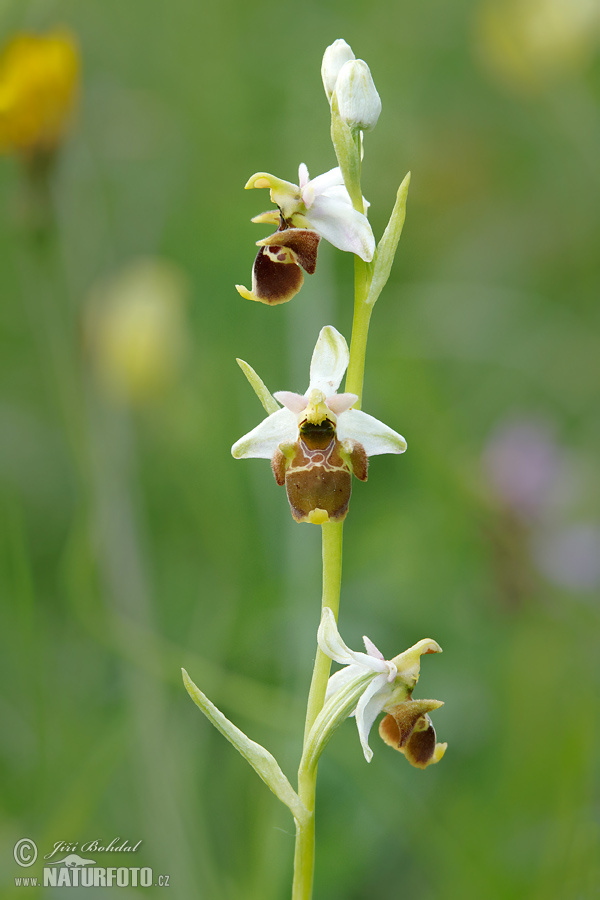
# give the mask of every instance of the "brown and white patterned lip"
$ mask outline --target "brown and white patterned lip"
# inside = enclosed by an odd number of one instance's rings
[[[287,302],[298,293],[303,283],[304,279],[300,266],[296,263],[294,251],[287,248],[265,246],[260,248],[254,263],[252,273],[252,292],[255,298],[266,304],[273,305]]]
[[[261,247],[267,247],[275,252],[277,247],[290,249],[295,255],[295,261],[309,274],[314,274],[316,267],[318,246],[321,238],[316,231],[308,229],[291,227],[279,230],[272,235],[258,242],[257,245]],[[286,262],[283,259],[277,261]]]

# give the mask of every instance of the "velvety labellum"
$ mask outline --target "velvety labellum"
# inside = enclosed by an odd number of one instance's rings
[[[298,441],[294,444],[277,450],[272,461],[273,471],[278,484],[285,484],[293,518],[298,522],[308,522],[319,524],[329,521],[342,521],[347,514],[351,493],[351,481],[355,462],[357,476],[366,481],[367,475],[366,455],[360,444],[348,449],[337,439],[334,425],[327,420],[319,425],[307,423],[301,426]]]

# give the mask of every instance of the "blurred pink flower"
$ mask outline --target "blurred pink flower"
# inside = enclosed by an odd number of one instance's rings
[[[540,572],[550,581],[564,588],[583,591],[590,590],[600,585],[600,526],[596,523],[578,523],[558,528],[547,534],[543,533],[535,539],[533,552],[535,561]]]
[[[499,423],[483,451],[482,463],[485,475],[498,498],[520,516],[530,519],[540,514],[556,490],[561,472],[564,467],[564,454],[554,435],[554,429],[548,422],[523,418]]]

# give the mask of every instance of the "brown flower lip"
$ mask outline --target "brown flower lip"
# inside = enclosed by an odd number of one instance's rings
[[[269,305],[276,305],[288,302],[298,293],[304,281],[302,269],[309,274],[315,273],[320,237],[316,231],[304,228],[288,227],[283,222],[283,227],[273,234],[257,243],[260,248],[254,262],[252,273],[252,290],[248,291],[241,286],[235,286],[239,293],[244,297]]]
[[[438,762],[445,751],[446,744],[436,744],[436,733],[428,713],[444,705],[440,700],[413,700],[409,698],[391,709],[379,724],[379,733],[386,744],[403,753],[412,766],[419,768],[424,768],[433,763]]]

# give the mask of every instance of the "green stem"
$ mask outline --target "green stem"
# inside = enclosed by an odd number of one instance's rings
[[[306,823],[296,822],[296,838],[292,900],[311,900],[313,885],[315,850],[315,804],[317,765],[308,766],[307,755],[304,751],[298,773],[298,795],[309,813]],[[356,255],[355,260],[355,299],[353,328],[345,391],[358,394],[359,400],[354,406],[360,407],[363,385],[367,339],[372,306],[366,303],[369,285],[369,265]],[[323,584],[322,607],[331,607],[337,622],[341,587],[343,523],[330,523],[322,525]],[[306,751],[306,744],[310,730],[324,703],[331,665],[331,659],[317,648],[307,707],[303,750]],[[345,181],[355,209],[363,212],[363,204],[360,180],[360,133],[354,135],[354,165],[345,170],[357,173],[355,179]]]
[[[367,340],[372,306],[366,303],[369,287],[369,265],[358,256],[355,256],[355,286],[354,311],[349,363],[346,376],[345,392],[354,393],[360,398],[354,407],[360,409],[362,398]],[[364,212],[361,182],[361,132],[357,129],[354,134],[355,150],[358,161],[356,182],[347,186],[355,209],[360,212]]]
[[[349,363],[346,376],[345,392],[357,394],[359,399],[354,408],[360,408],[362,398],[366,352],[370,319],[373,307],[365,302],[368,293],[367,272],[367,265],[360,257],[355,256],[355,300]]]
[[[296,822],[296,841],[294,867],[294,876],[292,896],[293,900],[310,900],[312,893],[315,845],[315,799],[317,772],[317,766],[309,771],[303,754],[298,774],[298,794],[310,814],[305,823]],[[322,526],[323,585],[322,596],[322,606],[331,608],[337,620],[339,605],[341,584],[343,523],[330,522]],[[331,664],[331,660],[318,647],[309,694],[305,726],[304,747],[311,728],[324,703]]]
[[[322,608],[327,607],[331,608],[337,621],[340,597],[342,566],[342,549],[343,523],[329,522],[322,525],[323,588],[322,593]],[[325,693],[332,660],[318,649],[309,694],[305,726],[304,740],[306,740],[313,724],[324,703]]]

